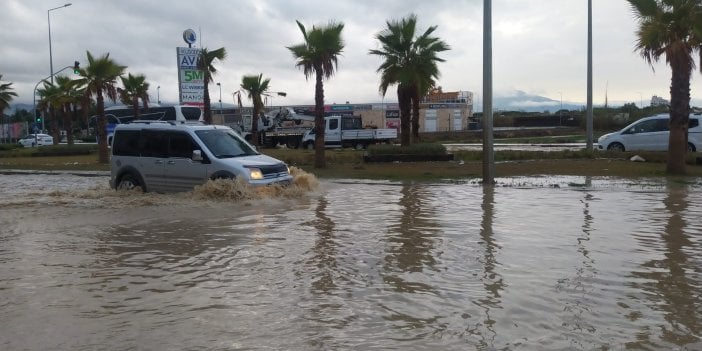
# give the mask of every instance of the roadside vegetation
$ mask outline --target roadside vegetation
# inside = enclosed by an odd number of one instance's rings
[[[404,149],[395,145],[378,145],[364,151],[348,149],[325,150],[325,169],[315,168],[315,150],[276,148],[260,150],[264,153],[322,178],[381,179],[399,181],[479,181],[482,170],[482,151],[454,151],[454,161],[428,162],[382,162],[366,163],[363,159],[365,154],[399,152]],[[666,152],[593,152],[579,150],[575,151],[495,151],[496,177],[554,175],[606,176],[635,178],[666,176]],[[24,148],[6,145],[0,148],[0,170],[84,171],[109,171],[109,164],[99,163],[95,155],[98,151],[96,144],[47,146],[38,148]],[[411,146],[413,152],[429,154],[446,152],[442,145],[418,143]],[[696,165],[696,158],[701,153],[692,153],[686,157],[689,177],[702,177],[702,165]],[[647,162],[633,162],[629,159],[636,154],[643,157]]]

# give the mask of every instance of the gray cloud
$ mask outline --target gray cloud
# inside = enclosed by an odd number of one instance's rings
[[[202,34],[198,44],[210,48],[226,47],[229,57],[218,65],[220,73],[214,79],[221,82],[223,101],[233,103],[231,93],[236,90],[243,75],[261,73],[270,79],[273,90],[287,92],[289,96],[276,98],[273,103],[312,104],[314,91],[313,81],[306,81],[286,47],[303,41],[295,22],[297,18],[306,26],[324,24],[333,19],[345,23],[344,38],[346,46],[335,76],[325,84],[326,102],[379,102],[377,66],[381,63],[379,58],[368,55],[368,50],[377,46],[373,36],[384,28],[387,20],[400,18],[410,13],[417,13],[421,31],[432,25],[438,25],[437,35],[451,45],[452,50],[442,55],[447,62],[440,64],[441,76],[439,83],[445,90],[472,90],[482,97],[482,1],[412,0],[358,1],[214,0],[191,1],[122,0],[74,0],[72,6],[50,12],[54,65],[55,71],[78,60],[84,65],[86,50],[98,56],[106,53],[133,73],[145,74],[152,87],[152,97],[156,99],[156,86],[160,86],[161,100],[169,102],[177,102],[176,47],[185,46],[181,37],[183,30],[189,27]],[[586,2],[529,1],[507,0],[493,3],[493,28],[494,84],[496,92],[523,91],[556,99],[561,95],[567,101],[586,101]],[[655,74],[633,50],[635,24],[626,1],[598,1],[593,5],[594,67],[595,102],[603,103],[606,89],[610,100],[631,101],[648,100],[651,95],[668,96],[670,73],[664,63],[657,64]],[[31,102],[34,85],[49,74],[47,9],[63,5],[59,0],[5,0],[0,20],[6,30],[0,34],[0,53],[4,59],[0,71],[4,80],[13,82],[20,102]],[[702,77],[696,72],[692,86],[694,99],[702,97]],[[396,100],[392,88],[385,100]],[[212,86],[213,101],[219,92]]]

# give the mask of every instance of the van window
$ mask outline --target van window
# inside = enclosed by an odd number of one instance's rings
[[[164,107],[166,108],[162,108],[164,113],[164,115],[161,120],[170,121],[174,121],[176,120],[176,116],[175,109],[174,107]]]
[[[143,130],[141,134],[141,148],[142,152],[141,153],[142,157],[168,157],[168,144],[167,135],[163,131],[147,130]]]
[[[123,130],[116,133],[113,140],[112,151],[114,155],[125,156],[139,156],[139,144],[141,132],[137,130]]]
[[[699,125],[699,119],[694,118],[690,118],[689,121],[688,127],[689,129],[698,127]]]
[[[183,107],[182,106],[181,111],[185,119],[185,120],[192,121],[196,121],[200,120],[201,112],[200,108],[196,107]]]
[[[169,157],[186,158],[191,158],[193,150],[195,149],[191,137],[187,133],[181,132],[169,132]]]
[[[141,113],[139,117],[140,120],[159,120],[163,119],[165,113],[162,111],[151,111],[151,110],[147,113]]]
[[[329,122],[329,130],[334,130],[338,129],[339,126],[338,119],[330,119]]]
[[[213,129],[211,130],[199,130],[195,132],[199,138],[215,157],[220,158],[227,158],[254,155],[258,155],[258,152],[232,131],[229,131],[221,129]]]

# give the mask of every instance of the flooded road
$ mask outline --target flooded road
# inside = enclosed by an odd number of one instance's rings
[[[653,350],[702,349],[702,181],[680,182],[573,177],[499,179],[498,186],[484,188],[472,182],[413,184],[344,180],[312,182],[307,190],[248,196],[227,196],[222,188],[170,195],[114,192],[107,185],[107,175],[1,174],[0,179],[0,344],[1,350],[390,350],[543,350],[640,349]]]

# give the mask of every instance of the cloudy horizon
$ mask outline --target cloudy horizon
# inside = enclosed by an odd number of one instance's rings
[[[200,35],[195,45],[214,49],[225,46],[229,57],[215,65],[219,71],[213,80],[221,84],[223,103],[234,104],[233,92],[238,90],[242,75],[261,73],[271,80],[271,91],[285,91],[287,96],[273,98],[272,104],[313,104],[314,80],[306,80],[286,47],[303,42],[295,19],[308,26],[324,24],[332,20],[345,23],[343,35],[346,45],[335,75],[325,83],[325,104],[397,101],[392,87],[384,98],[378,93],[380,58],[368,54],[368,50],[379,47],[374,36],[384,28],[387,20],[398,19],[412,12],[418,16],[420,31],[437,24],[436,35],[451,45],[451,50],[439,55],[447,61],[439,64],[441,75],[437,83],[446,91],[467,90],[475,93],[478,101],[482,100],[482,0],[454,1],[342,1],[331,3],[314,0],[291,2],[280,0],[258,1],[232,1],[204,0],[195,5],[185,1],[145,1],[73,0],[71,6],[50,13],[53,66],[55,72],[78,61],[86,65],[86,50],[97,56],[108,53],[118,63],[126,66],[129,73],[144,74],[151,86],[151,101],[178,102],[176,47],[183,47],[182,31],[191,27]],[[493,69],[495,97],[521,94],[541,96],[566,103],[582,104],[586,99],[587,1],[506,1],[493,1]],[[647,105],[653,95],[669,99],[670,71],[664,60],[650,67],[634,49],[636,24],[627,1],[594,0],[593,5],[593,98],[595,104],[629,102]],[[32,1],[6,0],[0,18],[7,30],[3,32],[0,53],[6,58],[0,69],[4,82],[11,82],[18,96],[12,103],[32,103],[33,90],[37,83],[49,75],[49,60],[47,10],[61,6],[66,2],[43,0]],[[696,68],[691,84],[693,102],[702,99],[702,76]],[[210,87],[212,102],[219,101],[219,87],[213,83]]]

